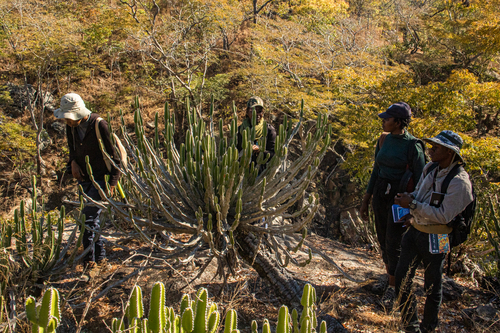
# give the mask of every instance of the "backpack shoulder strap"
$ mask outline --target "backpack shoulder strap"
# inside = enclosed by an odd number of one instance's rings
[[[431,164],[423,173],[424,173],[424,177],[438,167],[439,163],[435,162]]]
[[[100,133],[99,126],[101,120],[103,120],[103,118],[102,117],[98,117],[97,119],[96,117],[96,123],[95,128],[97,139],[100,141],[102,141],[102,137]],[[111,162],[107,159],[105,154],[103,152],[103,158],[108,171],[111,171],[112,167],[111,166]]]
[[[414,137],[410,140],[410,145],[409,143],[408,148],[407,159],[408,157],[407,169],[412,169],[414,159],[415,155],[415,148],[417,144],[419,144],[424,148],[425,146],[422,140]]]
[[[456,164],[448,174],[445,178],[441,187],[441,192],[446,194],[449,184],[454,177],[461,171],[462,165],[458,164]]]
[[[391,134],[388,132],[383,132],[380,136],[378,140],[379,150],[381,149],[383,145],[388,134]]]
[[[98,117],[97,119],[96,117],[96,123],[95,127],[96,135],[98,139],[98,140],[102,140],[102,139],[99,128],[100,121],[104,119],[102,117]]]

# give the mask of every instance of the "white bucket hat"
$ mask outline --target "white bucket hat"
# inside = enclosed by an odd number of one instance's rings
[[[74,93],[68,93],[61,98],[60,108],[54,111],[54,116],[59,119],[68,119],[72,120],[77,121],[91,114],[91,111],[87,109],[83,100],[78,94]]]
[[[423,139],[424,141],[441,145],[454,151],[458,156],[463,163],[463,159],[460,154],[460,150],[463,144],[463,139],[456,133],[452,131],[448,130],[444,130],[435,137]]]

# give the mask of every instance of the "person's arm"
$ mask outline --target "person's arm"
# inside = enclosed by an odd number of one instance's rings
[[[471,183],[468,180],[468,175],[465,173],[452,179],[440,207],[431,206],[429,203],[417,201],[416,208],[411,211],[411,214],[415,216],[417,221],[423,224],[447,224],[457,215],[465,209],[473,200]],[[401,195],[398,201],[396,198],[395,202],[406,208],[413,199],[407,195]]]
[[[77,157],[76,149],[74,142],[74,135],[73,128],[69,126],[66,126],[66,132],[67,138],[70,157],[67,166],[67,171],[71,173],[73,177],[79,181],[83,181],[83,175],[84,175],[83,171],[79,165],[78,164],[76,159]]]
[[[377,180],[379,171],[378,164],[374,162],[372,171],[366,192],[363,198],[363,199],[360,210],[360,214],[362,219],[366,220],[368,219],[368,215],[369,205],[372,197],[375,184],[376,180]],[[377,143],[375,151],[375,159],[379,151],[379,141],[377,141]]]
[[[376,161],[376,157],[380,150],[379,146],[379,142],[377,140],[377,143],[374,156],[375,161],[373,165],[373,168],[368,185],[366,193],[372,195],[373,193],[374,187],[378,177],[379,172],[379,168],[377,163]]]
[[[236,146],[239,152],[240,151],[242,150],[242,135],[241,131],[242,125],[239,125],[237,129],[237,144]]]
[[[121,162],[119,157],[111,141],[111,137],[108,126],[107,122],[105,120],[101,120],[98,125],[104,147],[108,155],[112,157],[113,162],[118,166],[120,166]],[[120,171],[111,163],[110,179],[109,181],[110,187],[114,188],[116,185],[120,177]]]
[[[67,125],[66,126],[66,132],[67,140],[69,151],[69,157],[68,166],[70,166],[72,161],[75,160],[76,160],[76,151],[74,145],[73,128]]]
[[[266,149],[264,152],[266,157],[269,153],[269,157],[268,162],[272,159],[275,154],[275,143],[277,134],[275,129],[272,125],[268,125],[268,128],[266,140]]]

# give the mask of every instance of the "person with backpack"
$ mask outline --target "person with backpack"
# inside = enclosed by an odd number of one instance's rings
[[[109,186],[111,194],[118,182],[120,175],[120,159],[117,155],[111,140],[107,122],[98,115],[87,109],[82,98],[77,93],[68,93],[61,98],[60,108],[54,111],[55,118],[64,119],[66,126],[66,132],[69,151],[69,160],[67,168],[82,187],[85,194],[94,200],[100,201],[101,197],[98,191],[94,186],[87,171],[85,158],[88,156],[94,179],[105,192],[106,190],[105,177],[109,175]],[[82,241],[85,249],[90,248],[84,259],[84,267],[93,262],[100,262],[106,258],[106,254],[103,241],[100,237],[94,242],[95,233],[91,230],[97,230],[100,226],[100,217],[101,209],[97,207],[86,205],[81,212],[86,217],[84,235]],[[100,149],[99,139],[101,139],[107,153],[114,163],[110,163]]]
[[[431,162],[426,165],[420,180],[415,190],[411,193],[397,193],[394,202],[402,207],[410,209],[410,214],[405,215],[402,220],[409,228],[403,236],[401,254],[396,270],[396,292],[399,297],[402,324],[405,332],[433,332],[438,324],[438,313],[442,298],[442,277],[445,258],[453,241],[450,237],[462,218],[461,213],[467,210],[474,201],[473,188],[468,174],[463,167],[464,163],[460,153],[463,141],[459,135],[446,129],[434,137],[423,140],[432,145],[429,151]],[[426,298],[422,322],[419,324],[415,297],[411,292],[412,281],[417,267],[421,261],[424,266],[424,286]]]
[[[407,128],[411,120],[412,113],[409,104],[402,102],[392,104],[385,112],[378,115],[382,120],[382,127],[384,132],[378,140],[375,151],[375,160],[369,183],[360,210],[361,216],[364,220],[368,220],[368,208],[371,200],[375,219],[376,232],[388,278],[376,288],[376,292],[385,293],[382,299],[386,306],[390,306],[394,298],[395,272],[399,257],[401,237],[405,230],[400,223],[394,223],[392,212],[392,207],[396,193],[413,190],[420,176],[425,164],[425,145],[421,140],[417,139],[408,132]],[[388,283],[389,288],[385,289]]]

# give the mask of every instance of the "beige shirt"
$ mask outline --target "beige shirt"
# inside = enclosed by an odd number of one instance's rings
[[[433,185],[434,184],[435,191],[441,193],[441,187],[446,176],[458,162],[453,163],[445,169],[436,168],[427,174],[427,170],[432,163],[431,161],[424,168],[424,170],[415,190],[412,194],[415,198],[417,202],[416,208],[410,212],[414,217],[413,227],[420,231],[427,233],[442,234],[447,234],[451,232],[452,228],[446,225],[457,215],[463,211],[473,200],[472,187],[468,173],[462,169],[450,182],[446,193],[440,207],[429,206],[430,200],[432,192],[434,192]]]

